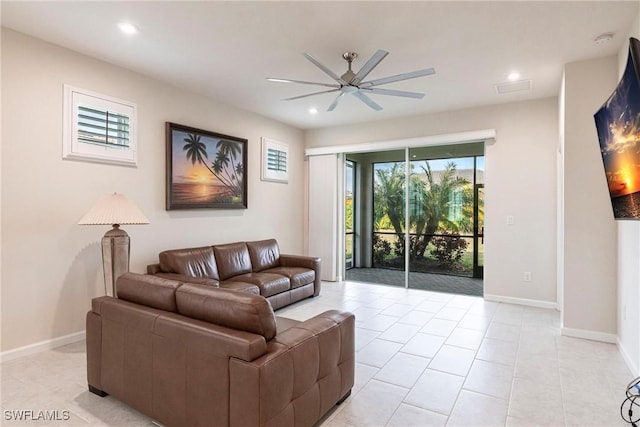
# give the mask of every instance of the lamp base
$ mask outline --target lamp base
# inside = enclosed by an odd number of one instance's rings
[[[102,251],[105,287],[105,293],[110,296],[117,297],[116,281],[119,276],[129,271],[130,249],[130,239],[126,231],[119,228],[119,225],[114,224],[112,229],[107,232],[102,239]]]

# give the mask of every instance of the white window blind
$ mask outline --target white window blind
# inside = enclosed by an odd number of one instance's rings
[[[80,105],[78,108],[77,120],[78,130],[78,140],[83,143],[107,145],[116,148],[124,148],[128,149],[130,147],[129,126],[130,120],[128,116],[120,113],[109,111],[105,111]]]
[[[287,155],[286,151],[281,150],[274,148],[267,148],[267,166],[270,171],[281,172],[287,172]]]
[[[65,85],[63,152],[63,159],[80,160],[132,166],[137,166],[136,127],[136,105],[128,101],[120,100],[112,97]]]

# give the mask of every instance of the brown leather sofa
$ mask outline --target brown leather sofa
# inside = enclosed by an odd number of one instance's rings
[[[261,296],[198,284],[185,283],[153,276],[127,273],[118,279],[117,298],[107,296],[95,298],[86,319],[87,369],[89,389],[100,396],[110,395],[166,426],[310,426],[349,395],[354,382],[354,316],[350,313],[330,310],[303,322],[276,317],[269,303]]]
[[[159,263],[147,266],[147,273],[184,282],[203,284],[224,288],[249,292],[261,295],[269,300],[273,308],[277,309],[306,298],[319,295],[321,286],[321,258],[280,254],[276,239],[258,241],[242,242],[201,247],[170,250],[159,253]]]

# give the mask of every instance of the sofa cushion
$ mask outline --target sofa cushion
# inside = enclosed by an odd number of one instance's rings
[[[167,311],[176,312],[177,310],[175,292],[182,285],[180,282],[150,275],[145,275],[127,272],[123,274],[117,279],[116,288],[118,298],[127,301]]]
[[[268,269],[280,266],[280,257],[279,248],[276,239],[269,239],[267,240],[255,241],[246,243],[250,256],[253,272],[259,272]]]
[[[298,320],[282,317],[280,316],[276,316],[277,330],[277,334],[279,334],[292,327],[297,326],[302,322]]]
[[[226,280],[230,278],[241,274],[250,273],[252,269],[250,257],[246,244],[242,242],[227,244],[213,246],[214,252],[219,274],[221,280]]]
[[[256,285],[249,283],[242,282],[230,280],[219,283],[219,287],[221,288],[229,290],[246,292],[251,293],[256,295],[260,295],[260,289]]]
[[[315,271],[307,268],[299,267],[277,267],[263,271],[263,273],[271,273],[275,274],[282,275],[289,278],[291,286],[291,290],[307,284],[315,282]]]
[[[261,335],[268,341],[276,336],[276,319],[270,304],[266,299],[260,296],[245,292],[236,292],[204,285],[190,284],[183,284],[176,292],[177,311],[182,315],[220,325]]]
[[[215,287],[219,287],[220,283],[217,279],[212,279],[204,277],[194,277],[186,275],[174,273],[158,273],[154,276],[161,277],[166,279],[175,280],[184,283],[192,283],[212,286]]]
[[[255,285],[260,289],[260,294],[264,297],[268,297],[291,289],[290,282],[286,276],[262,272],[260,273],[248,273],[233,277],[228,281],[236,281],[248,283]]]
[[[159,254],[160,268],[162,272],[171,273],[175,273],[195,277],[204,277],[218,280],[220,279],[212,247],[208,246],[204,247],[170,250],[164,251]]]

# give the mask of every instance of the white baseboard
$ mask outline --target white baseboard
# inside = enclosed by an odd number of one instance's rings
[[[83,340],[87,336],[85,331],[75,333],[39,342],[0,353],[0,362],[4,362],[44,351],[50,350],[62,346]]]
[[[640,371],[629,355],[624,347],[621,342],[619,337],[617,337],[617,346],[622,356],[625,363],[632,373],[633,376],[640,376]]]
[[[618,338],[615,334],[586,330],[563,327],[561,329],[561,335],[571,337],[586,339],[590,340],[617,344]]]
[[[557,303],[553,302],[538,300],[520,298],[503,296],[487,294],[484,294],[484,299],[488,301],[492,301],[506,303],[522,305],[541,308],[553,309],[557,309]]]

